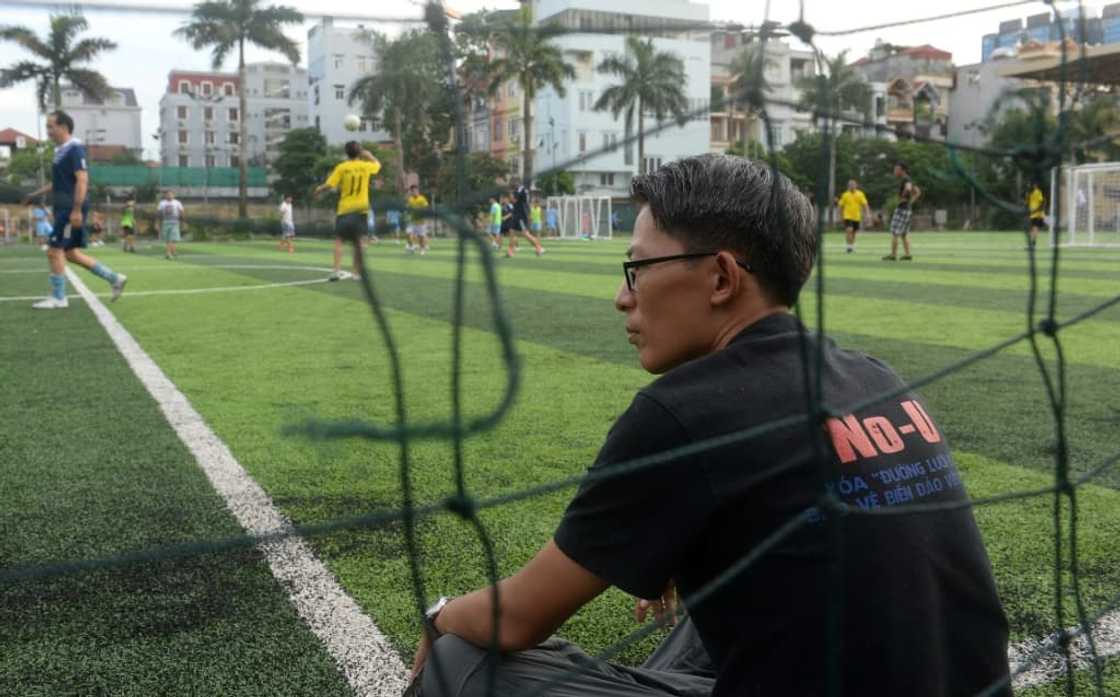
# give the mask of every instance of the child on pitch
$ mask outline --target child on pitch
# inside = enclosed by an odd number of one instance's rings
[[[134,199],[130,197],[126,202],[121,217],[120,223],[122,231],[122,251],[135,253],[135,203]]]
[[[550,201],[545,213],[546,223],[550,238],[559,238],[560,234],[559,230],[558,211],[555,201]]]
[[[49,212],[42,200],[32,204],[33,231],[40,244],[41,251],[45,251],[49,250],[48,241],[52,231],[52,223]]]
[[[291,254],[294,253],[294,239],[295,235],[293,201],[293,196],[289,194],[284,196],[279,208],[281,232],[281,239],[279,245],[281,252],[285,249]]]
[[[429,208],[430,204],[427,198],[419,192],[418,185],[414,184],[409,187],[409,195],[405,204],[409,210],[408,221],[408,230],[409,246],[405,248],[407,252],[419,251],[420,255],[428,254],[429,240],[428,222],[422,212]]]
[[[500,249],[501,245],[502,226],[503,220],[502,206],[495,197],[490,197],[489,216],[489,232],[493,249]]]
[[[860,227],[863,214],[866,213],[867,219],[872,218],[867,198],[863,191],[859,189],[856,180],[850,178],[847,189],[837,200],[837,205],[840,209],[842,219],[844,224],[846,239],[846,253],[853,253],[855,249],[855,239]]]
[[[1046,226],[1044,205],[1045,201],[1045,197],[1038,181],[1032,181],[1031,189],[1027,197],[1027,201],[1029,222],[1029,238],[1028,249],[1034,247],[1040,230]]]
[[[74,125],[72,117],[59,109],[47,116],[47,135],[56,145],[52,166],[52,182],[29,194],[28,199],[32,200],[53,191],[53,229],[48,241],[51,291],[49,297],[33,305],[34,309],[61,309],[69,307],[66,295],[66,262],[76,263],[109,283],[112,288],[112,301],[118,300],[123,290],[128,277],[117,273],[81,251],[86,245],[85,224],[89,207],[88,199],[89,179],[84,146],[72,136]]]
[[[541,207],[539,197],[534,197],[530,212],[530,227],[534,235],[540,238],[543,227],[543,211]]]

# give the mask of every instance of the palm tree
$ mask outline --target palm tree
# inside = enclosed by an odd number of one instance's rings
[[[414,30],[392,41],[377,33],[370,35],[377,57],[377,71],[360,78],[351,86],[348,97],[349,103],[361,102],[362,115],[369,117],[375,128],[384,127],[391,134],[399,160],[397,193],[404,195],[407,170],[404,137],[406,130],[410,133],[423,133],[430,128],[445,84],[439,60],[439,48],[432,33]]]
[[[836,193],[835,180],[837,125],[844,111],[859,111],[866,119],[869,113],[871,96],[870,87],[847,61],[845,49],[832,59],[824,58],[824,70],[816,75],[805,77],[798,86],[802,89],[801,103],[802,107],[813,112],[814,123],[825,119],[830,134],[829,143],[828,202],[834,201]],[[828,213],[830,220],[835,208],[829,203]]]
[[[1109,95],[1096,95],[1081,103],[1080,108],[1067,110],[1068,135],[1071,160],[1078,163],[1104,161],[1115,159],[1118,151],[1117,142],[1120,137],[1120,115],[1118,115],[1116,97]]]
[[[301,24],[304,16],[293,8],[282,6],[261,7],[258,0],[210,0],[196,4],[190,21],[174,32],[185,39],[197,50],[210,47],[213,69],[219,69],[231,51],[236,48],[238,54],[239,92],[239,217],[247,218],[247,181],[248,177],[247,136],[247,108],[245,58],[246,43],[282,53],[294,66],[301,59],[298,44],[283,34],[283,24]]]
[[[626,54],[622,56],[608,56],[597,67],[598,72],[619,76],[621,82],[606,89],[594,105],[595,111],[610,110],[615,120],[625,110],[626,133],[631,132],[635,113],[638,119],[638,172],[644,170],[644,115],[650,111],[659,122],[671,114],[681,126],[687,122],[687,100],[683,88],[687,83],[683,61],[676,54],[656,51],[652,39],[642,39],[633,35],[626,37]]]
[[[528,6],[521,8],[514,20],[496,29],[492,35],[492,43],[498,57],[490,61],[490,94],[494,95],[511,76],[516,78],[523,94],[523,182],[530,187],[533,175],[533,159],[532,108],[537,92],[549,86],[562,98],[566,93],[563,81],[575,78],[575,69],[564,60],[562,50],[551,43],[550,39],[564,30],[553,26],[534,26]]]
[[[29,29],[21,26],[0,26],[0,39],[15,42],[43,61],[20,61],[8,68],[0,69],[0,90],[31,79],[35,81],[39,108],[46,112],[51,105],[56,109],[61,107],[61,82],[65,80],[87,95],[99,99],[105,99],[111,91],[106,79],[98,72],[76,66],[93,61],[100,53],[115,49],[117,44],[105,38],[85,38],[74,42],[78,34],[88,29],[88,21],[79,14],[51,14],[49,35],[42,39]]]
[[[731,93],[727,100],[729,123],[734,124],[735,107],[742,106],[748,119],[744,147],[744,151],[748,152],[750,128],[754,121],[765,107],[766,94],[773,90],[765,76],[765,68],[774,63],[765,58],[763,44],[756,43],[747,46],[734,57],[730,65],[731,82],[729,86]]]

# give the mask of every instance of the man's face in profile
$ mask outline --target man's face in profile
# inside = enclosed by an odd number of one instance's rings
[[[615,298],[616,309],[626,314],[625,327],[629,341],[637,348],[641,366],[653,374],[661,374],[687,361],[713,351],[714,328],[712,324],[711,294],[716,280],[712,258],[660,262],[634,269],[634,290],[630,291],[624,279]],[[636,219],[629,255],[633,261],[687,253],[684,244],[659,230],[647,205],[643,206]]]

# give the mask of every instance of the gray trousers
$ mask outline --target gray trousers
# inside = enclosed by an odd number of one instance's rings
[[[554,697],[709,697],[716,679],[714,669],[690,619],[685,619],[668,636],[641,667],[626,667],[593,658],[571,643],[554,637],[533,649],[500,656],[494,666],[494,691],[488,692],[492,660],[487,650],[475,646],[456,636],[446,635],[437,640],[426,664],[421,685],[421,697],[531,697],[539,694]]]

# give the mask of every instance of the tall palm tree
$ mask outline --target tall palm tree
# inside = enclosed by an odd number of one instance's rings
[[[41,39],[30,29],[20,26],[0,26],[0,40],[14,41],[43,62],[21,61],[7,68],[0,69],[0,89],[31,80],[35,82],[39,107],[46,112],[50,107],[61,108],[61,82],[65,80],[89,96],[102,99],[109,95],[110,89],[106,79],[98,72],[77,66],[93,61],[100,53],[115,49],[117,44],[107,39],[94,37],[76,40],[78,34],[88,29],[88,21],[78,13],[51,14],[49,34]]]
[[[513,21],[498,27],[492,35],[493,46],[498,57],[490,61],[490,94],[494,95],[511,76],[516,78],[523,96],[522,116],[523,120],[523,182],[530,187],[533,175],[533,121],[532,106],[538,91],[550,86],[562,98],[566,93],[564,82],[575,77],[574,67],[564,61],[562,50],[549,41],[563,29],[551,25],[534,26],[529,7],[525,6],[517,14]]]
[[[369,35],[377,57],[377,71],[361,77],[351,86],[348,96],[349,103],[361,102],[362,114],[371,120],[375,128],[384,127],[391,135],[399,159],[398,170],[397,193],[404,195],[407,172],[404,138],[406,132],[423,134],[432,127],[432,119],[445,86],[439,58],[439,47],[433,35],[429,32],[414,30],[392,41],[377,33]]]
[[[837,125],[844,111],[857,111],[867,118],[870,111],[871,91],[869,85],[847,60],[847,49],[833,58],[824,58],[823,71],[803,79],[798,86],[802,89],[801,106],[812,111],[814,123],[825,119],[830,134],[829,145],[828,201],[832,202],[837,194],[835,181]],[[828,203],[828,214],[831,219],[835,207]]]
[[[754,43],[746,46],[734,57],[729,67],[732,80],[728,86],[731,92],[727,100],[730,123],[734,123],[735,109],[740,106],[744,109],[747,120],[746,136],[744,140],[744,151],[749,153],[749,140],[751,127],[765,105],[766,94],[773,90],[765,76],[765,68],[774,63],[765,58],[763,44]]]
[[[301,24],[304,16],[293,8],[282,6],[261,7],[259,0],[208,0],[195,5],[190,21],[176,30],[175,34],[185,38],[195,50],[210,48],[213,69],[219,69],[231,51],[237,49],[239,81],[239,217],[247,217],[248,142],[247,129],[247,108],[245,58],[245,47],[247,43],[282,53],[294,66],[301,59],[298,44],[283,34],[283,24]]]
[[[658,122],[672,115],[681,126],[687,122],[687,99],[683,87],[687,83],[683,61],[676,54],[656,51],[652,39],[644,39],[631,35],[626,38],[626,54],[622,56],[608,56],[597,67],[598,72],[619,77],[621,82],[606,89],[594,105],[595,111],[610,110],[615,120],[625,110],[626,132],[632,131],[635,112],[637,114],[638,156],[638,172],[642,173],[644,166],[644,119],[646,112],[652,112]]]

